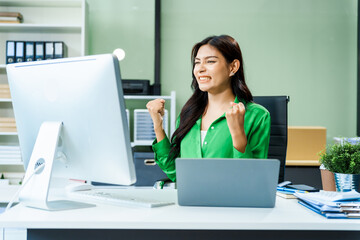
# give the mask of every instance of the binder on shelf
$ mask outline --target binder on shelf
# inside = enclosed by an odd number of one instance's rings
[[[25,42],[25,61],[29,62],[30,61],[34,61],[35,59],[35,43],[33,42]]]
[[[52,42],[45,42],[45,58],[46,60],[53,59],[54,59],[54,43]]]
[[[60,42],[62,41],[58,42],[54,42],[54,58],[64,58],[65,56],[65,46],[64,42]]]
[[[15,44],[16,44],[15,51],[16,52],[15,57],[16,62],[23,62],[24,60],[25,49],[24,42],[22,41],[16,41]]]
[[[44,42],[36,42],[35,45],[35,60],[38,61],[43,60],[45,59],[44,52]]]
[[[6,41],[6,64],[10,64],[15,62],[15,41]]]

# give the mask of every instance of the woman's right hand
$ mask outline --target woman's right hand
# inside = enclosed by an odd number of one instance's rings
[[[149,101],[146,106],[148,110],[153,121],[154,129],[155,133],[158,131],[162,130],[163,132],[163,119],[165,107],[165,100],[163,99],[154,99],[156,100]]]

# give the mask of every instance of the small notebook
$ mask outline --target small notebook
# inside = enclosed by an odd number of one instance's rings
[[[277,191],[276,194],[276,195],[286,199],[296,199],[297,197],[293,195],[295,194],[291,193],[286,193]]]

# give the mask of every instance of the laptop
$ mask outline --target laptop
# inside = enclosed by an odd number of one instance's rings
[[[275,159],[193,159],[177,158],[176,161],[178,204],[182,206],[206,206],[229,207],[254,207],[271,208],[275,206],[276,192],[279,174],[280,161]]]

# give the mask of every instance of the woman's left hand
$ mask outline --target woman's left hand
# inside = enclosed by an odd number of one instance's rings
[[[239,151],[243,153],[245,152],[245,150],[247,143],[247,139],[245,134],[244,125],[245,107],[243,103],[237,103],[239,104],[232,102],[230,103],[231,107],[225,114],[227,122],[233,142],[233,146]]]

